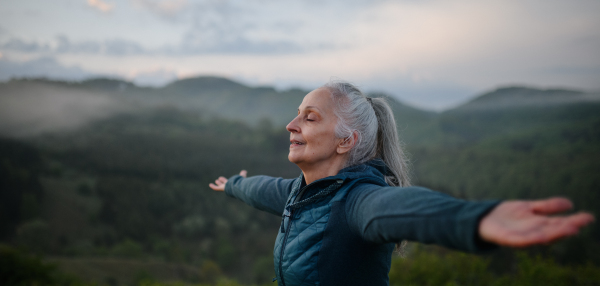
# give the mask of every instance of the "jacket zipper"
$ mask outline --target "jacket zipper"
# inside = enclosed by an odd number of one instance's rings
[[[291,228],[292,221],[294,213],[294,210],[290,210],[290,214],[288,218],[288,229],[285,228],[285,220],[282,222],[285,233],[282,244],[280,252],[279,269],[279,270],[281,281],[282,286],[285,286],[283,270],[282,271],[283,265],[283,258],[285,247],[289,233],[289,228]],[[301,197],[306,189],[314,183],[314,182],[308,185],[307,185],[301,189],[296,197],[292,203],[297,202]]]
[[[289,229],[285,229],[285,220],[284,223],[284,229],[285,233],[280,252],[280,260],[279,271],[282,285],[285,286],[284,279],[283,275],[284,276],[282,268],[283,262],[283,257],[285,246],[289,233]],[[290,211],[290,215],[288,218],[289,225],[291,228],[291,220],[293,216],[293,210]]]

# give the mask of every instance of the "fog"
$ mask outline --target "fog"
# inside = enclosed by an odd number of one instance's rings
[[[132,106],[122,100],[102,93],[63,87],[55,85],[36,82],[12,82],[0,86],[0,134],[11,137],[22,137],[38,135],[49,132],[66,131],[76,129],[99,119],[107,118],[113,115],[132,110]]]

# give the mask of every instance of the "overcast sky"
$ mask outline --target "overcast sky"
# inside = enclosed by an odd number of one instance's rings
[[[202,75],[224,76],[252,85],[273,85],[279,88],[299,87],[314,88],[329,80],[332,76],[351,81],[368,91],[385,91],[412,105],[438,110],[454,106],[482,92],[506,85],[524,85],[536,87],[564,87],[600,91],[600,0],[504,0],[492,1],[458,0],[454,1],[316,0],[82,0],[0,0],[0,81],[13,77],[36,76],[75,80],[99,75],[123,78],[142,85],[160,86],[176,79]]]

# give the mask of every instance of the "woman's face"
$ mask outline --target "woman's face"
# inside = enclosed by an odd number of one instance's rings
[[[337,118],[334,112],[334,103],[330,94],[326,89],[321,88],[308,93],[299,107],[297,117],[292,120],[286,127],[290,133],[290,151],[288,157],[289,161],[298,165],[301,169],[313,167],[321,163],[329,161],[338,155],[337,148],[341,140],[335,137],[335,127],[337,123]]]

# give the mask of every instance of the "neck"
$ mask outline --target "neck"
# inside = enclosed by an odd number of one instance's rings
[[[332,160],[327,162],[323,162],[317,165],[311,166],[299,166],[303,173],[304,179],[307,185],[317,180],[331,176],[337,175],[342,168],[344,167],[346,160]]]

